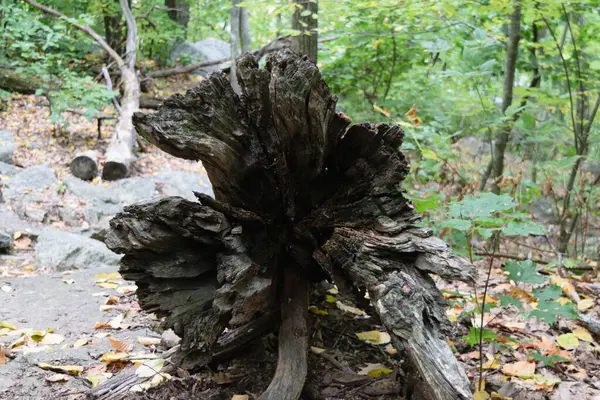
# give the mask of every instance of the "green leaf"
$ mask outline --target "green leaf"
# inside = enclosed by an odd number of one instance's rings
[[[523,113],[521,116],[525,129],[529,130],[533,130],[534,129],[536,125],[536,121],[533,115],[529,113]]]
[[[504,235],[509,236],[519,236],[540,235],[544,235],[544,226],[540,224],[534,222],[528,221],[510,221],[507,225],[502,231]]]
[[[424,213],[430,209],[434,209],[438,207],[440,203],[436,195],[431,195],[424,199],[416,198],[411,198],[411,200],[415,206],[415,210],[420,213]]]
[[[479,198],[472,196],[466,196],[462,201],[451,204],[449,208],[449,215],[453,217],[464,218],[473,218],[471,219],[492,217],[494,213],[511,209],[516,206],[511,197],[507,195],[498,195],[491,193],[482,193]]]
[[[540,301],[537,306],[537,309],[532,311],[529,315],[530,318],[533,317],[539,320],[544,320],[546,323],[551,324],[555,323],[558,315],[560,315],[568,319],[574,319],[578,317],[578,313],[576,312],[572,303],[568,303],[563,305],[556,301]]]
[[[548,278],[537,273],[535,264],[530,259],[518,262],[511,260],[507,261],[505,268],[506,271],[509,272],[508,279],[512,280],[516,282],[520,282],[530,284],[541,284],[545,283]]]
[[[481,236],[482,238],[486,240],[490,238],[496,230],[497,229],[493,229],[477,227],[476,230]]]
[[[543,288],[535,289],[533,291],[533,295],[537,298],[539,302],[546,302],[555,300],[559,298],[562,294],[562,290],[560,286],[553,284]]]
[[[567,362],[570,361],[566,358],[557,355],[545,356],[538,352],[533,352],[528,355],[528,356],[533,358],[534,360],[543,362],[544,365],[548,367],[553,367],[555,363],[563,362]]]
[[[500,296],[500,302],[501,306],[507,307],[511,305],[515,306],[518,310],[523,310],[523,302],[511,296],[507,295],[504,295]]]
[[[498,336],[491,330],[487,329],[483,329],[483,333],[480,328],[475,327],[471,327],[469,333],[462,338],[472,347],[479,343],[481,331],[483,335],[483,342],[487,342],[495,340]]]
[[[458,230],[464,232],[468,232],[471,228],[471,222],[467,220],[457,219],[450,219],[442,222],[442,227],[446,227]]]

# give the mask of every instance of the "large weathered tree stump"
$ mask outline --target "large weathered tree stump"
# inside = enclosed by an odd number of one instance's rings
[[[403,194],[402,182],[410,169],[400,149],[404,132],[397,126],[365,124],[352,125],[349,118],[335,111],[336,97],[331,94],[314,63],[286,49],[270,55],[264,69],[260,69],[253,55],[245,54],[236,62],[241,95],[235,94],[225,75],[215,73],[184,95],[171,96],[154,114],[135,113],[133,120],[139,134],[174,156],[203,162],[213,186],[215,199],[198,193],[198,203],[175,197],[128,207],[113,219],[106,243],[114,251],[125,254],[120,270],[125,278],[136,282],[140,304],[144,309],[165,317],[165,324],[184,338],[177,362],[189,369],[208,363],[213,355],[228,349],[215,347],[225,327],[243,339],[246,328],[258,319],[280,315],[268,330],[279,328],[279,357],[275,378],[261,399],[299,399],[306,373],[307,327],[306,317],[309,283],[330,279],[351,290],[368,290],[372,303],[396,345],[406,350],[412,364],[430,387],[434,400],[470,399],[469,381],[444,340],[449,324],[444,311],[444,300],[429,274],[436,274],[448,279],[473,280],[474,268],[465,260],[451,254],[446,244],[433,236],[430,230],[416,226],[420,218]]]

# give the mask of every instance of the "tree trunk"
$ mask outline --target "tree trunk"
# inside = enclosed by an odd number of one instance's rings
[[[170,19],[183,27],[187,30],[189,20],[190,8],[189,0],[165,0],[165,6],[168,8],[167,13]]]
[[[520,39],[521,21],[521,0],[516,0],[511,18],[507,51],[503,89],[502,114],[512,105],[514,84],[516,68],[516,62],[518,55],[518,48]],[[499,185],[503,175],[504,167],[504,156],[507,143],[513,126],[512,119],[508,121],[504,122],[498,130],[496,135],[492,158],[493,162],[492,173],[492,193],[500,194],[500,189]]]
[[[445,315],[444,300],[429,273],[448,279],[473,281],[474,267],[462,258],[452,255],[443,241],[433,237],[430,229],[416,227],[421,219],[403,193],[402,182],[410,170],[405,157],[399,150],[404,134],[398,126],[366,124],[351,125],[347,116],[335,112],[336,97],[331,94],[314,62],[287,49],[269,55],[265,69],[259,69],[257,60],[247,52],[236,62],[241,95],[236,94],[224,74],[213,74],[183,95],[176,95],[166,100],[155,114],[134,113],[134,124],[141,135],[175,157],[202,161],[213,186],[215,198],[196,193],[199,203],[174,196],[127,208],[113,219],[105,244],[115,252],[123,254],[120,270],[125,279],[136,281],[141,308],[165,318],[163,323],[182,337],[181,350],[174,361],[186,368],[199,368],[210,361],[224,329],[236,329],[244,336],[244,327],[279,309],[279,356],[275,377],[261,399],[298,399],[307,373],[308,326],[305,319],[309,284],[335,278],[339,287],[368,291],[377,313],[396,347],[406,350],[409,359],[433,393],[433,400],[472,399],[467,378],[444,339],[450,325]],[[277,324],[263,325],[268,332],[277,329]]]
[[[106,154],[106,161],[102,173],[102,178],[106,180],[117,180],[127,176],[134,158],[133,150],[136,136],[132,120],[133,114],[139,109],[141,92],[138,78],[135,69],[137,46],[137,26],[128,4],[128,0],[119,0],[127,25],[126,53],[124,62],[119,66],[123,91],[119,116],[112,139]]]
[[[230,18],[230,52],[231,56],[230,79],[231,84],[234,91],[239,94],[241,90],[237,80],[235,60],[236,60],[239,54],[240,21],[241,9],[238,5],[241,0],[232,0],[232,6]]]
[[[318,10],[318,4],[317,0],[312,1],[306,0],[293,0],[298,5],[294,9],[292,20],[292,29],[300,31],[299,35],[292,37],[291,48],[298,53],[303,55],[307,55],[309,59],[316,63],[318,51],[318,38],[317,34],[318,20],[316,17]],[[309,15],[301,15],[306,11],[310,11]]]
[[[242,53],[250,52],[252,48],[251,43],[251,34],[250,30],[248,8],[243,6],[240,10],[240,30],[239,28],[240,35],[241,47]]]
[[[72,174],[77,177],[83,180],[92,180],[96,177],[98,173],[98,169],[97,156],[95,151],[91,150],[89,151],[83,152],[76,155],[71,162],[69,167]]]
[[[106,153],[106,162],[103,167],[102,178],[106,180],[114,180],[121,179],[127,176],[131,165],[134,160],[133,148],[135,143],[135,132],[132,120],[133,114],[139,109],[140,103],[140,88],[138,79],[134,70],[124,66],[121,70],[121,76],[123,91],[119,116],[109,147]]]

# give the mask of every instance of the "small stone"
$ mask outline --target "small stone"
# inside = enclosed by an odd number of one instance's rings
[[[169,330],[164,331],[161,337],[161,345],[166,348],[169,349],[174,347],[180,343],[181,339],[176,335],[172,329],[167,329]]]

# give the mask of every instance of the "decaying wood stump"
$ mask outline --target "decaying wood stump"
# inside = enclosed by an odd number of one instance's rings
[[[465,260],[450,253],[447,245],[426,228],[418,227],[419,217],[403,194],[402,183],[410,168],[400,149],[404,132],[397,126],[352,123],[348,117],[335,111],[336,97],[331,94],[314,63],[286,49],[270,55],[263,70],[249,53],[237,60],[237,75],[242,92],[238,97],[223,74],[214,74],[184,95],[173,95],[153,114],[136,113],[133,120],[139,134],[172,155],[203,162],[213,186],[215,198],[197,193],[198,203],[174,196],[128,207],[113,219],[106,243],[114,251],[125,254],[120,270],[125,278],[136,282],[141,307],[166,318],[164,323],[183,338],[177,362],[190,369],[210,362],[217,342],[226,327],[242,338],[252,332],[243,328],[266,316],[279,313],[279,358],[274,380],[260,399],[299,399],[307,369],[308,329],[306,319],[309,284],[325,279],[334,280],[342,289],[367,291],[394,344],[406,350],[412,364],[430,388],[434,399],[472,399],[467,378],[444,340],[449,324],[444,312],[445,302],[429,274],[437,274],[446,279],[473,280],[474,268]],[[270,323],[268,330],[276,329],[277,323]]]

